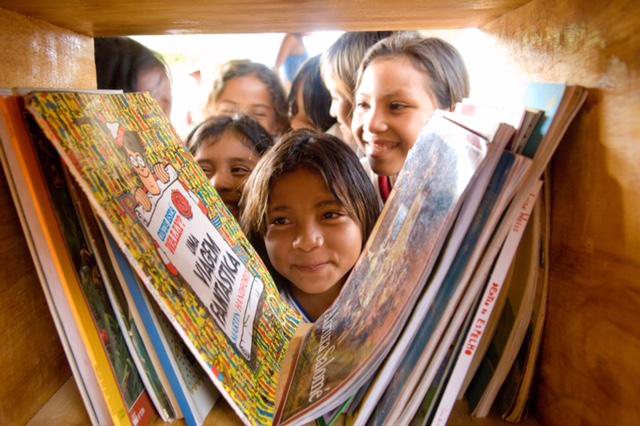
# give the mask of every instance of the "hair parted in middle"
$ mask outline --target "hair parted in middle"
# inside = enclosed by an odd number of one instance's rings
[[[438,108],[445,109],[450,109],[457,103],[469,95],[469,79],[467,70],[459,51],[449,43],[439,38],[433,37],[423,37],[416,33],[410,32],[401,32],[393,35],[376,43],[366,54],[361,63],[357,75],[356,89],[360,84],[363,73],[372,62],[379,59],[401,57],[407,57],[416,69],[425,73],[427,78],[426,84],[428,88],[435,96]]]
[[[226,133],[234,133],[239,136],[254,150],[261,156],[272,146],[274,142],[272,137],[254,118],[241,114],[236,114],[232,116],[216,116],[208,118],[196,126],[187,137],[185,145],[192,155],[196,155],[198,150],[211,143],[215,142]]]
[[[226,85],[230,80],[239,77],[253,76],[263,83],[267,88],[272,99],[275,111],[276,121],[279,132],[284,132],[289,128],[288,113],[288,107],[285,92],[279,78],[273,71],[263,64],[244,59],[242,60],[232,60],[222,65],[218,76],[214,81],[213,86],[207,101],[207,105],[215,104]]]
[[[381,209],[374,187],[356,154],[341,140],[329,134],[303,129],[289,133],[263,156],[246,183],[240,204],[242,211],[240,221],[242,227],[247,236],[254,238],[264,236],[266,232],[269,194],[276,180],[282,176],[302,168],[319,173],[332,194],[345,208],[350,216],[360,224],[363,235],[363,242],[367,239],[374,226]]]

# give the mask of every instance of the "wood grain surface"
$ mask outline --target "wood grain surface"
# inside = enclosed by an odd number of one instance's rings
[[[285,0],[281,1],[261,0],[229,0],[178,2],[170,0],[153,0],[141,2],[114,0],[107,2],[95,2],[71,0],[50,1],[46,0],[0,0],[0,7],[40,19],[80,33],[95,36],[157,34],[249,32],[282,32],[328,30],[372,30],[475,27],[486,23],[508,11],[525,4],[528,0],[398,0],[391,2],[383,0]]]
[[[496,38],[498,47],[503,48],[529,79],[579,84],[589,88],[590,97],[561,144],[553,162],[552,183],[551,265],[548,314],[542,349],[541,369],[535,387],[537,416],[542,424],[562,425],[597,424],[635,425],[640,418],[640,363],[640,213],[640,119],[640,40],[637,35],[640,30],[640,2],[616,0],[599,6],[594,3],[576,0],[534,0],[521,8],[505,15],[482,29]]]
[[[15,87],[30,87],[95,89],[96,81],[92,38],[79,35],[73,32],[36,19],[32,19],[0,8],[0,50],[2,57],[0,64],[0,88]]]
[[[0,209],[3,213],[0,218],[0,342],[0,424],[23,424],[50,398],[71,374],[41,287],[33,265],[11,197],[4,172],[0,169]]]
[[[58,389],[71,375],[68,365],[35,270],[9,190],[4,172],[0,170],[0,284],[0,364],[0,424],[24,424]],[[0,50],[3,54],[0,64],[0,87],[66,87],[95,88],[95,68],[93,64],[93,44],[91,38],[10,12],[0,10]]]

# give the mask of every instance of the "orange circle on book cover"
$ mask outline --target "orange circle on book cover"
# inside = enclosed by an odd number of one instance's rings
[[[192,219],[193,213],[191,207],[188,201],[182,193],[176,190],[173,190],[171,196],[172,202],[177,209],[181,215],[188,219]]]

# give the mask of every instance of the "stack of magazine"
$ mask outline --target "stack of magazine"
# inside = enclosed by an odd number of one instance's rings
[[[548,264],[548,180],[541,179],[556,147],[587,94],[577,86],[531,84],[524,109],[506,109],[463,102],[452,112],[438,111],[421,132],[361,256],[332,307],[313,324],[305,324],[280,296],[264,265],[191,156],[186,151],[158,105],[146,94],[10,91],[0,97],[0,132],[3,166],[51,312],[91,420],[99,424],[150,424],[158,415],[164,422],[183,417],[188,425],[203,424],[219,393],[246,424],[329,424],[339,419],[355,424],[445,424],[456,399],[466,395],[474,415],[483,416],[494,406],[509,420],[519,420],[525,411],[544,320]]]

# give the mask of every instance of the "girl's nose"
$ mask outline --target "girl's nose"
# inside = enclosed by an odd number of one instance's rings
[[[322,233],[314,223],[306,223],[298,227],[297,234],[293,241],[293,248],[304,251],[311,251],[321,246],[324,241]]]
[[[214,187],[218,193],[219,193],[233,189],[233,184],[230,174],[220,171],[210,177],[210,182]]]
[[[373,134],[378,134],[383,132],[387,130],[388,128],[386,121],[386,117],[381,109],[376,107],[371,107],[368,115],[365,119],[365,130]]]

